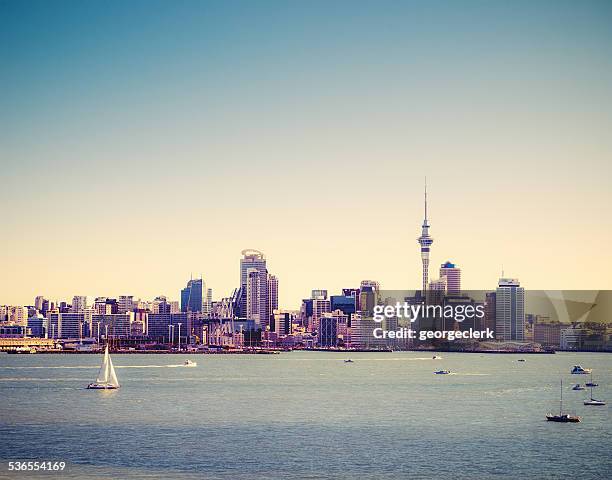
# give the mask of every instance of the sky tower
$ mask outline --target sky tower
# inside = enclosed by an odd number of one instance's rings
[[[430,246],[432,245],[433,241],[429,234],[429,226],[427,216],[427,188],[426,179],[425,177],[424,200],[424,220],[422,226],[422,231],[421,235],[417,240],[421,247],[421,255],[423,268],[422,275],[422,295],[424,299],[428,288],[428,278],[429,258]]]

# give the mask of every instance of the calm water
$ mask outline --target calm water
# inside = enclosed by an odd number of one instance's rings
[[[84,355],[0,355],[0,476],[6,475],[7,459],[64,460],[70,463],[67,478],[215,478],[232,479],[277,478],[437,478],[451,476],[455,479],[494,478],[563,478],[599,479],[612,477],[612,354],[585,354],[527,355],[523,364],[513,355],[443,354],[443,361],[422,353],[353,353],[354,364],[342,363],[346,355],[320,352],[294,352],[277,355],[113,355],[122,389],[114,392],[87,391],[82,388],[95,378],[102,356]],[[594,396],[609,401],[606,407],[586,407],[581,404],[589,393],[571,391],[571,382],[586,382],[587,376],[568,375],[573,364],[593,368],[598,386]],[[559,380],[562,375],[565,385],[564,398],[567,409],[584,417],[580,424],[557,424],[545,421],[544,414],[558,409]],[[179,366],[188,357],[198,362],[198,368],[186,368]],[[434,369],[451,369],[455,375],[433,375]],[[12,478],[27,478],[22,473]]]

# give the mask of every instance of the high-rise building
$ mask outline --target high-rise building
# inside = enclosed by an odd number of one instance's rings
[[[118,313],[124,313],[131,312],[135,308],[135,304],[134,299],[132,295],[122,295],[124,296],[119,296],[118,301]]]
[[[189,280],[186,287],[181,290],[181,312],[186,312],[190,311],[195,312],[202,312],[203,306],[203,294],[205,286],[202,278],[194,279]]]
[[[28,308],[21,306],[12,306],[10,309],[8,319],[9,323],[13,325],[27,326],[28,316]]]
[[[269,302],[268,311],[271,315],[275,310],[278,310],[278,278],[273,275],[268,275],[268,304]]]
[[[425,181],[424,200],[424,218],[421,235],[417,240],[420,245],[421,256],[422,260],[422,297],[426,299],[426,293],[429,281],[429,260],[430,248],[433,242],[433,238],[430,237],[429,232],[429,225],[427,215],[427,185]]]
[[[330,297],[331,303],[331,311],[340,310],[350,318],[356,311],[356,297],[351,295],[352,296],[342,295],[333,295]]]
[[[43,304],[45,300],[44,296],[37,296],[36,295],[34,304],[35,308],[39,311],[42,311],[43,307]]]
[[[449,295],[459,295],[461,291],[461,269],[454,264],[448,261],[441,265],[440,270],[440,279],[445,278],[446,280],[446,293]]]
[[[321,317],[325,314],[331,312],[331,301],[326,298],[316,298],[312,300],[312,322],[311,331],[319,331],[319,322]]]
[[[496,292],[496,338],[503,341],[513,340],[524,341],[525,323],[524,300],[524,288],[520,287],[519,279],[504,278],[500,278]]]
[[[87,308],[87,297],[85,296],[74,296],[72,300],[72,312],[75,313],[83,313]]]
[[[203,307],[203,312],[206,316],[210,316],[212,308],[212,301],[213,293],[211,288],[206,289],[206,295]]]
[[[495,333],[496,319],[496,292],[486,292],[485,295],[484,315],[483,330],[488,328]]]
[[[240,317],[255,320],[256,327],[264,329],[269,323],[271,311],[269,309],[270,304],[268,292],[268,274],[265,256],[261,251],[250,249],[246,249],[241,252],[243,257],[240,261],[240,283],[238,307]]]
[[[335,347],[339,345],[339,341],[345,342],[347,331],[348,316],[339,310],[335,310],[335,311],[322,314],[319,319],[319,327],[317,331],[317,344],[321,347]]]

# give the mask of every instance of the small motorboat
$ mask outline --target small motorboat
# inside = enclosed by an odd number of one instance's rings
[[[584,387],[579,384],[577,384],[572,387],[572,390],[576,391],[585,390],[585,387]]]
[[[344,363],[354,363],[352,359],[346,359],[345,358]]]
[[[183,366],[188,367],[196,367],[197,365],[197,363],[188,359],[183,364]]]
[[[590,374],[592,370],[583,368],[579,365],[574,365],[571,371],[571,374]]]
[[[435,371],[434,374],[439,375],[444,375],[449,374],[452,372],[449,370],[438,370],[440,371]]]
[[[521,359],[516,360],[519,362],[526,362],[526,360],[521,358]]]
[[[434,360],[439,360],[443,358],[442,356],[435,355],[431,358]]]

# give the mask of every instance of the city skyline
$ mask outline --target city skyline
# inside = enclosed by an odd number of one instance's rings
[[[370,277],[391,289],[420,288],[422,262],[413,251],[422,215],[422,177],[429,177],[429,209],[436,241],[429,265],[455,262],[462,267],[465,289],[484,289],[496,284],[502,265],[528,289],[611,289],[609,245],[612,241],[610,173],[612,153],[612,35],[609,28],[612,8],[604,2],[480,4],[475,8],[450,2],[435,6],[422,2],[285,4],[272,1],[231,9],[221,2],[190,3],[188,9],[165,2],[133,2],[128,10],[119,2],[85,6],[74,2],[59,15],[51,4],[4,2],[0,5],[0,50],[5,68],[0,83],[0,137],[3,185],[0,191],[0,216],[5,230],[0,243],[0,302],[27,305],[37,295],[60,299],[80,294],[134,295],[143,298],[177,295],[191,272],[200,272],[218,297],[229,295],[237,283],[234,261],[246,246],[264,251],[279,282],[279,305],[294,306],[314,287],[336,291]]]

